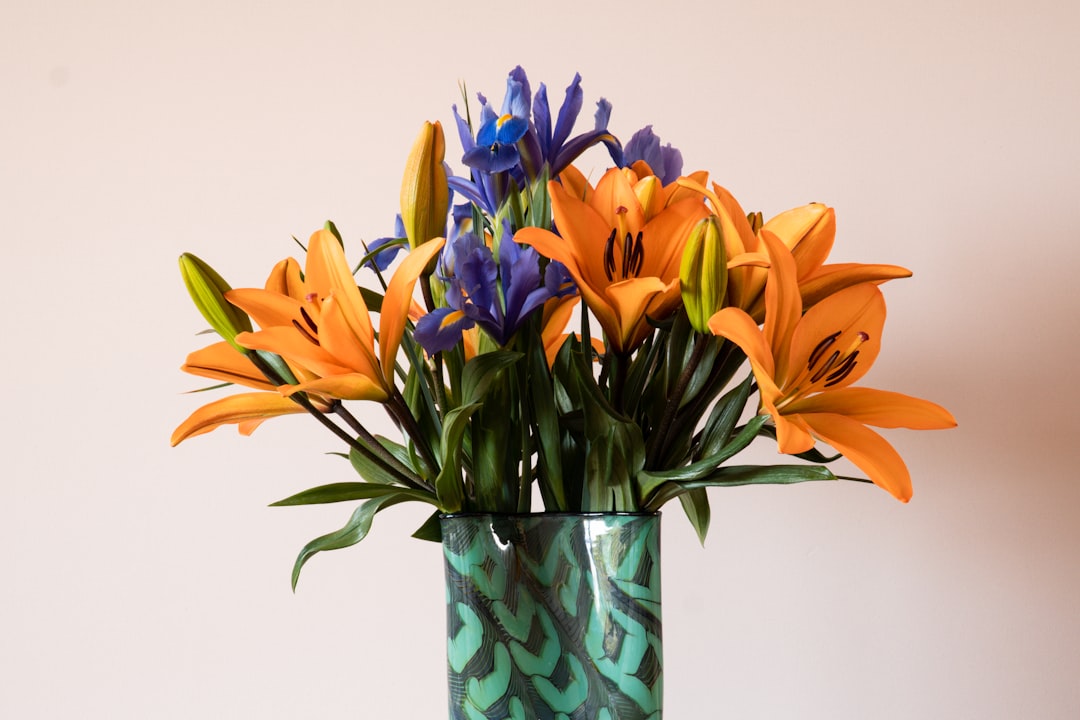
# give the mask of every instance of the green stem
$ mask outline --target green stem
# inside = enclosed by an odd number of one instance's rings
[[[611,379],[610,394],[612,404],[616,411],[625,415],[624,398],[624,389],[627,379],[629,363],[629,354],[611,352],[614,373]]]
[[[370,451],[368,455],[382,466],[399,475],[408,478],[408,484],[416,489],[434,493],[434,488],[427,483],[382,446],[379,442],[339,400],[333,405],[333,412],[344,420],[349,427],[366,443],[366,448]]]
[[[707,349],[710,338],[695,334],[695,343],[693,352],[687,364],[683,369],[678,378],[675,386],[670,394],[660,421],[647,452],[646,467],[655,470],[658,459],[657,455],[665,447],[670,430],[686,390]]]
[[[352,449],[378,465],[401,484],[416,489],[424,490],[419,478],[402,465],[404,472],[378,455],[335,423],[313,404],[305,393],[293,393],[289,397],[313,416],[323,425]],[[247,356],[269,381],[277,385],[295,384],[295,378],[283,378],[259,353],[251,352]],[[374,447],[382,447],[372,438]],[[335,401],[335,407],[341,407],[340,401]],[[390,456],[390,460],[397,460]]]
[[[403,430],[413,441],[419,452],[422,460],[428,468],[429,473],[433,476],[438,472],[439,465],[427,440],[416,421],[404,398],[395,386],[392,395],[386,404],[387,410]]]

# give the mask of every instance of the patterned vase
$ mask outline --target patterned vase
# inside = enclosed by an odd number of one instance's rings
[[[462,514],[442,517],[447,596],[449,711],[451,720],[497,719],[530,720],[659,720],[662,715],[662,663],[660,590],[659,515],[628,513],[547,514],[510,515]]]

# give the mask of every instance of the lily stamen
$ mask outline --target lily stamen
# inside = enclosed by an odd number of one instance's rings
[[[292,319],[292,325],[300,332],[302,336],[316,346],[321,346],[316,336],[314,335],[296,319]],[[306,319],[310,322],[309,318]]]
[[[305,308],[301,306],[300,312],[303,319],[312,333],[318,333],[318,327]]]
[[[644,258],[644,250],[642,240],[642,232],[639,231],[634,239],[628,231],[623,248],[623,275],[624,279],[632,276],[637,277],[642,267]]]
[[[636,236],[627,231],[621,250],[621,280],[637,277],[641,271],[644,263],[643,233],[639,231]],[[604,255],[604,270],[608,281],[614,281],[617,265],[615,259],[615,242],[618,235],[618,228],[612,230],[605,244]]]
[[[834,351],[831,355],[826,363],[811,376],[810,380],[811,384],[817,382],[829,372],[840,356],[839,351]],[[808,370],[813,369],[813,362],[808,365]]]
[[[835,372],[828,376],[825,383],[825,387],[829,387],[840,382],[850,374],[854,369],[859,351],[856,351],[847,356],[841,365]]]
[[[606,242],[604,252],[604,268],[605,274],[609,282],[613,280],[613,275],[616,267],[614,257],[614,244],[617,233],[617,229],[612,229],[611,233]]]
[[[807,370],[813,370],[817,362],[828,348],[834,343],[836,339],[840,336],[841,332],[837,331],[823,339],[815,348],[810,355],[807,366]]]

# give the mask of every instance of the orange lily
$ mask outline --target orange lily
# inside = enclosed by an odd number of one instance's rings
[[[759,389],[762,413],[768,413],[775,422],[779,452],[797,454],[813,448],[816,438],[826,442],[858,466],[872,481],[903,502],[911,498],[912,491],[909,471],[894,447],[866,425],[889,428],[940,429],[956,426],[954,416],[937,404],[898,393],[850,386],[864,375],[878,354],[885,317],[885,301],[874,283],[858,283],[827,296],[803,315],[794,255],[774,233],[764,230],[761,235],[771,259],[765,291],[765,321],[762,330],[746,311],[731,306],[718,312],[709,320],[709,330],[734,342],[748,355]]]
[[[677,183],[689,190],[703,194],[721,221],[728,257],[733,259],[729,266],[728,283],[729,305],[746,310],[759,323],[765,315],[763,290],[766,282],[768,261],[760,262],[767,254],[767,247],[760,238],[764,232],[771,232],[789,250],[795,261],[797,279],[804,309],[841,289],[865,282],[878,283],[911,275],[910,270],[896,265],[852,263],[825,264],[834,242],[836,229],[835,210],[821,203],[812,203],[785,211],[773,217],[755,232],[740,204],[726,189],[713,182],[712,191],[692,177],[678,179]],[[739,263],[738,257],[744,253],[745,260]]]
[[[304,408],[281,395],[255,366],[247,356],[239,352],[226,340],[190,353],[181,369],[191,374],[254,388],[262,392],[241,393],[214,401],[197,409],[175,430],[171,438],[171,445],[175,446],[187,438],[209,432],[224,424],[237,424],[242,435],[250,435],[261,422],[269,418],[289,414],[306,412]]]
[[[395,360],[403,335],[416,281],[428,263],[440,250],[444,242],[441,238],[424,244],[410,253],[395,272],[387,287],[380,314],[379,347],[376,351],[375,332],[367,307],[358,288],[340,242],[326,229],[315,232],[310,238],[303,281],[290,268],[283,272],[285,293],[273,290],[233,290],[226,294],[227,299],[250,314],[264,328],[258,332],[238,334],[237,342],[244,347],[276,353],[289,362],[310,371],[313,377],[279,389],[284,393],[311,392],[335,398],[385,401],[393,394]]]
[[[700,195],[677,187],[664,187],[654,175],[639,176],[632,169],[609,169],[593,189],[575,172],[561,174],[567,187],[555,181],[548,183],[555,223],[562,237],[542,228],[525,228],[515,233],[515,241],[531,245],[543,255],[564,264],[576,282],[584,301],[601,325],[614,352],[628,354],[651,332],[646,317],[660,318],[670,313],[681,302],[678,277],[684,244],[693,225],[708,213]]]
[[[189,437],[209,432],[224,424],[236,424],[241,434],[250,435],[261,422],[271,417],[306,412],[305,408],[281,394],[244,352],[240,352],[227,341],[222,341],[190,353],[181,369],[194,375],[253,388],[262,392],[242,393],[217,400],[199,408],[174,431],[171,440],[173,447]],[[290,259],[277,264],[266,282],[266,291],[294,297],[302,297],[303,287],[298,266],[294,260]],[[258,319],[261,325],[269,326],[281,321],[280,317],[268,312],[261,312]],[[298,365],[291,365],[290,369],[294,376],[302,380],[315,377]],[[311,395],[312,404],[321,409],[327,408],[326,399]]]

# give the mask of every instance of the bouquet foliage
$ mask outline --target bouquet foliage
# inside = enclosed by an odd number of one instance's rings
[[[901,394],[856,386],[879,353],[886,306],[879,284],[911,274],[897,265],[827,263],[836,229],[834,209],[815,202],[768,218],[744,211],[733,195],[701,171],[683,173],[681,154],[644,127],[623,144],[607,127],[612,106],[601,98],[590,130],[575,129],[584,99],[577,75],[554,114],[542,83],[534,94],[522,68],[512,70],[500,109],[480,95],[479,118],[453,108],[464,174],[449,169],[441,123],[425,122],[405,164],[396,234],[367,244],[346,242],[331,222],[308,238],[303,263],[290,257],[274,266],[262,288],[233,288],[203,260],[185,253],[179,264],[195,304],[222,340],[188,355],[183,371],[251,389],[201,406],[174,431],[172,444],[230,423],[247,435],[269,417],[307,412],[337,436],[360,480],[307,489],[275,505],[362,501],[343,528],[309,542],[297,558],[292,581],[312,553],[354,545],[366,535],[377,512],[406,500],[430,504],[433,514],[415,536],[438,541],[440,513],[478,512],[529,513],[538,494],[545,512],[654,511],[676,497],[702,540],[709,527],[708,487],[839,479],[826,465],[843,455],[875,483],[904,502],[912,495],[909,473],[897,452],[869,426],[928,429],[954,426],[952,415],[936,404]],[[762,436],[791,460],[773,465],[736,464],[737,454]],[[380,404],[402,434],[396,439],[372,434],[361,419],[363,405]],[[612,166],[592,183],[571,163],[593,146],[605,150]]]

